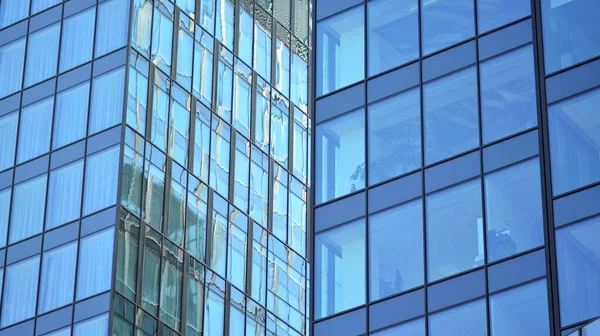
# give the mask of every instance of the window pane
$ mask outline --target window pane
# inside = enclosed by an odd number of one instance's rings
[[[79,300],[110,289],[111,285],[114,233],[114,229],[111,228],[80,239],[80,247],[78,263],[77,290],[77,300]]]
[[[419,57],[418,0],[379,0],[368,2],[368,39],[369,75],[373,75],[392,68],[415,59]]]
[[[268,186],[269,182],[269,160],[268,156],[260,151],[256,147],[252,146],[250,174],[250,209],[249,213],[251,218],[264,227],[268,227],[268,214],[269,194],[269,190]]]
[[[208,183],[209,175],[209,164],[210,142],[210,136],[211,132],[210,125],[211,112],[208,110],[201,107],[201,110],[196,112],[195,127],[194,158],[193,173],[206,183]]]
[[[257,6],[257,16],[255,21],[254,62],[254,68],[262,78],[270,82],[271,78],[271,40],[272,36],[271,33],[272,17]]]
[[[186,249],[189,254],[201,261],[205,261],[205,253],[207,217],[208,211],[207,207],[208,195],[208,190],[206,186],[201,183],[198,188],[192,192],[188,192],[186,222]]]
[[[144,171],[144,188],[143,197],[142,218],[156,230],[161,230],[163,221],[163,208],[165,193],[165,172],[160,168],[152,164],[148,161],[146,161]]]
[[[23,75],[23,71],[25,51],[25,38],[20,39],[0,47],[0,59],[3,59],[0,63],[0,78],[4,78],[0,83],[0,97],[4,97],[21,89]],[[21,3],[22,0],[11,0],[15,3]],[[0,6],[4,6],[6,2],[2,2]]]
[[[561,315],[561,325],[566,326],[600,315],[600,303],[597,299],[600,292],[600,267],[597,261],[600,257],[600,253],[598,249],[597,238],[600,233],[600,216],[557,230],[556,235],[559,292]]]
[[[119,228],[117,239],[116,281],[115,285],[116,291],[135,303],[136,293],[138,246],[140,224],[139,220],[123,210],[120,215]]]
[[[210,33],[214,35],[215,23],[215,4],[216,0],[200,0],[201,5],[200,12],[200,16],[199,21],[202,27]]]
[[[216,114],[228,122],[231,122],[233,91],[233,55],[221,48],[221,57],[219,57],[217,75]]]
[[[176,4],[180,7],[182,11],[188,15],[194,15],[195,11],[195,0],[176,0]]]
[[[369,106],[368,112],[369,132],[369,184],[374,184],[403,174],[421,166],[421,116],[420,90],[417,88],[395,96]]]
[[[234,191],[233,202],[235,206],[247,213],[249,206],[249,195],[250,173],[250,143],[242,137],[238,136],[236,138],[235,164],[234,173]]]
[[[509,23],[517,20],[523,17],[530,15],[531,11],[531,5],[529,1],[515,0],[506,0],[502,1],[492,0],[477,0],[478,18],[478,27],[479,33],[482,33]]]
[[[32,0],[31,9],[31,13],[34,14],[53,6],[61,2],[61,0]]]
[[[2,247],[6,244],[8,224],[10,204],[11,192],[11,188],[7,188],[0,191],[0,247]]]
[[[61,329],[57,331],[52,332],[42,335],[45,336],[71,336],[71,326],[68,326],[68,327]]]
[[[11,265],[6,268],[5,273],[4,288],[2,302],[1,326],[4,327],[34,316],[35,315],[36,297],[38,285],[39,267],[40,258],[39,255]]]
[[[317,204],[327,201],[364,188],[365,184],[365,154],[364,141],[365,133],[364,110],[360,109],[340,116],[317,125],[316,154],[316,182],[317,186],[316,199]]]
[[[212,97],[213,58],[213,53],[212,53],[214,42],[211,36],[199,28],[196,34],[196,40],[194,44],[194,54],[193,77],[193,94],[200,99],[200,101],[209,106],[211,105]],[[201,34],[199,39],[197,34]]]
[[[428,268],[428,281],[434,281],[482,265],[484,261],[484,232],[481,199],[481,185],[478,179],[426,196]]]
[[[50,178],[48,194],[48,210],[46,216],[46,230],[53,228],[78,218],[80,214],[82,188],[83,180],[83,160],[77,161],[52,171],[50,174]]]
[[[600,103],[600,90],[595,90],[576,97],[563,101],[548,108],[550,136],[550,148],[552,172],[552,184],[554,196],[600,180],[600,134],[597,130],[600,126],[600,116],[597,112],[597,107]]]
[[[290,42],[290,33],[282,28],[278,25],[276,45],[276,64],[275,79],[276,87],[284,96],[289,97],[290,89],[290,62],[291,57]]]
[[[142,308],[156,316],[158,315],[159,293],[161,258],[161,236],[156,232],[146,225],[146,237],[143,260],[142,296],[141,301]]]
[[[21,163],[48,152],[50,148],[50,135],[54,102],[54,96],[33,104],[26,107],[21,110],[19,139],[18,144],[17,163]]]
[[[253,38],[254,32],[253,3],[246,1],[241,1],[240,14],[240,26],[237,33],[238,39],[238,55],[240,59],[248,65],[253,65]]]
[[[225,307],[224,308],[225,287],[224,280],[217,278],[213,273],[207,273],[207,286],[205,303],[204,320],[204,336],[219,336],[224,335]]]
[[[170,141],[169,152],[175,161],[179,162],[182,166],[187,166],[189,141],[190,135],[189,136],[190,128],[190,112],[187,107],[185,107],[175,100],[173,100],[171,104],[170,125],[170,136],[169,134]],[[186,98],[186,102],[190,103],[190,97],[188,93],[183,93]],[[182,93],[182,91],[177,87],[173,87],[174,91],[179,91],[176,93]]]
[[[186,322],[186,335],[191,336],[201,336],[203,328],[204,296],[204,267],[200,263],[193,259],[190,259],[190,264],[187,278],[188,280]]]
[[[548,0],[541,0],[544,45],[545,73],[551,73],[591,58],[600,54],[600,42],[594,32],[600,30],[600,23],[597,19],[597,15],[600,11],[600,3],[595,1],[577,0],[566,1]]]
[[[87,121],[89,97],[89,93],[90,83],[87,81],[79,85],[61,92],[56,95],[56,106],[54,119],[53,142],[53,148],[55,149],[71,143],[85,137]]]
[[[110,0],[100,3],[98,6],[98,20],[96,36],[96,47],[95,56],[100,56],[126,45],[127,43],[127,35],[129,23],[129,13],[128,9],[130,0]]]
[[[287,223],[288,217],[288,173],[282,167],[277,164],[274,164],[274,180],[272,183],[272,218],[271,216],[272,233],[283,242],[287,242],[287,231],[288,227]]]
[[[366,295],[366,283],[365,274],[366,270],[365,223],[362,219],[316,234],[315,243],[316,254],[315,261],[315,269],[317,274],[321,274],[321,280],[316,282],[315,295],[316,302],[315,307],[315,318],[321,318],[365,303]]]
[[[369,233],[370,283],[370,300],[374,300],[398,293],[423,284],[424,278],[423,243],[423,222],[422,199],[369,216]]]
[[[214,188],[219,193],[224,196],[228,195],[228,190],[230,155],[230,138],[231,128],[224,121],[218,118],[213,118],[212,123],[212,134],[210,162],[210,186]]]
[[[141,213],[142,202],[143,166],[143,156],[139,153],[128,146],[124,146],[123,167],[121,171],[122,176],[121,187],[121,205],[139,216]]]
[[[153,43],[152,48],[152,62],[156,64],[163,71],[169,75],[172,63],[172,50],[173,28],[173,24],[172,17],[155,7],[154,13],[152,39]]]
[[[125,68],[123,67],[99,76],[93,79],[92,88],[90,119],[89,129],[88,134],[93,134],[97,132],[108,128],[122,121],[123,107],[123,100],[125,80]]]
[[[74,289],[77,248],[77,242],[73,242],[46,252],[43,257],[39,299],[38,310],[38,314],[43,313],[62,306],[72,302]]]
[[[228,233],[228,251],[227,255],[228,259],[227,270],[227,278],[236,288],[245,289],[246,274],[246,251],[248,218],[238,210],[233,207],[230,213],[230,229]]]
[[[413,321],[403,323],[399,325],[374,333],[369,334],[375,336],[396,336],[400,335],[405,336],[425,336],[425,322],[424,317]]]
[[[271,108],[270,100],[271,89],[270,85],[259,77],[255,97],[255,111],[254,130],[255,128],[254,143],[262,150],[266,153],[269,153],[270,127],[269,128]]]
[[[172,244],[165,241],[165,248],[163,252],[162,273],[160,304],[160,319],[167,325],[176,330],[179,330],[181,310],[182,281],[183,279],[183,252]]]
[[[3,28],[28,16],[29,10],[29,1],[17,0],[3,0],[0,4],[0,28]]]
[[[92,8],[65,19],[63,23],[62,39],[61,44],[60,67],[61,72],[89,61],[92,57],[96,6]]]
[[[12,203],[12,207],[10,227],[10,237],[9,242],[13,243],[29,237],[41,232],[43,227],[44,211],[46,193],[47,175],[45,174],[21,183],[14,186],[14,193]]]
[[[119,155],[120,153],[118,145],[94,154],[87,158],[85,177],[84,200],[83,211],[85,215],[112,205],[116,203],[117,190]]]
[[[475,35],[474,18],[474,0],[448,0],[432,1],[422,0],[422,47],[423,55],[429,54],[464,40]]]
[[[13,112],[0,117],[0,171],[13,166],[14,162],[17,132],[18,112]]]
[[[155,84],[153,88],[153,102],[151,120],[151,140],[154,145],[166,152],[167,148],[167,136],[169,105],[170,100],[168,92],[170,91],[171,82],[169,78],[157,69],[155,72]]]
[[[228,213],[228,203],[222,198],[215,194],[214,202],[216,207],[213,209],[211,233],[211,248],[208,252],[210,256],[208,266],[218,274],[224,276],[226,275],[227,247]]]
[[[145,134],[146,127],[148,92],[148,80],[149,62],[138,54],[131,52],[129,60],[130,64],[129,69],[127,106],[127,116],[126,123],[140,134]]]
[[[296,108],[294,110],[293,147],[293,172],[296,177],[305,183],[307,179],[309,161],[308,154],[308,127],[310,120],[306,115]]]
[[[252,90],[251,86],[252,70],[244,65],[240,61],[236,61],[235,66],[234,88],[233,117],[233,125],[241,134],[250,139],[250,124],[252,103],[251,98]]]
[[[424,99],[425,161],[427,165],[463,152],[479,145],[479,131],[477,85],[477,75],[475,67],[471,68],[452,74],[429,83],[424,86]]]
[[[133,19],[132,37],[131,38],[133,47],[147,58],[149,58],[151,35],[151,29],[153,5],[151,0],[134,0],[133,9],[134,10]]]
[[[546,280],[541,280],[490,296],[490,310],[492,334],[496,336],[545,335],[550,335],[549,325],[547,291]]]
[[[175,177],[171,179],[169,203],[169,208],[167,224],[167,235],[171,241],[175,242],[179,246],[183,246],[184,225],[186,194],[185,187],[178,183]]]
[[[75,324],[73,328],[73,336],[105,336],[108,332],[108,314],[104,314],[97,317],[92,318]]]
[[[544,244],[544,237],[539,159],[535,158],[520,164],[512,166],[485,176],[487,239],[488,262],[504,258]]]
[[[216,22],[215,37],[224,45],[230,50],[233,50],[234,42],[234,20],[235,4],[235,0],[216,0],[216,13],[219,13],[216,17]],[[211,32],[213,30],[208,30]]]
[[[341,88],[360,80],[364,78],[364,7],[360,6],[317,23],[317,57],[316,64],[323,64],[317,67],[317,89],[316,94],[319,96]]]
[[[289,198],[289,217],[288,221],[289,225],[288,242],[291,247],[302,256],[306,256],[307,226],[307,188],[296,180],[297,179],[292,178],[290,187],[291,191]]]
[[[32,33],[29,37],[27,49],[27,57],[25,77],[25,86],[27,87],[51,77],[55,75],[57,70],[58,51],[60,32],[60,23],[57,23]]]
[[[537,110],[534,67],[532,46],[528,46],[494,58],[481,64],[480,68],[481,74],[481,85],[483,142],[487,143],[513,134],[537,125]]]
[[[466,335],[481,336],[487,335],[487,331],[486,304],[484,299],[472,302],[437,313],[430,315],[429,320],[429,336],[462,336]]]
[[[266,300],[266,290],[267,258],[267,231],[255,223],[253,226],[253,237],[252,256],[251,287],[251,297],[255,300],[264,305]]]
[[[182,21],[178,34],[177,68],[176,81],[188,91],[191,91],[192,79],[192,72],[193,46],[194,40],[187,28],[181,28],[184,24]],[[182,20],[186,19],[185,15]]]
[[[287,168],[288,164],[289,138],[289,117],[288,115],[289,111],[288,102],[284,100],[284,98],[278,94],[273,94],[270,127],[271,125],[271,155],[275,161]]]
[[[308,62],[307,62],[309,50],[298,42],[294,37],[293,40],[292,51],[293,53],[291,59],[291,79],[290,96],[293,103],[304,112],[307,112],[308,102]]]

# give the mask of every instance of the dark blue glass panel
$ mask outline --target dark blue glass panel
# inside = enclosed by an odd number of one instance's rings
[[[517,0],[504,0],[500,1],[494,0],[477,0],[478,24],[478,28],[479,34],[490,30],[517,20],[529,15],[531,12],[531,5],[529,1]]]
[[[473,36],[475,34],[474,19],[474,0],[447,0],[433,1],[421,0],[422,12],[422,54],[426,55],[454,44]]]
[[[429,336],[462,336],[466,335],[479,336],[487,335],[486,301],[483,299],[472,302],[437,313],[430,315],[429,320]]]
[[[32,14],[34,14],[52,6],[61,2],[63,1],[59,0],[32,0],[31,9]]]
[[[548,311],[547,289],[546,280],[544,279],[490,296],[490,314],[492,335],[499,336],[517,336],[540,335],[550,335]]]

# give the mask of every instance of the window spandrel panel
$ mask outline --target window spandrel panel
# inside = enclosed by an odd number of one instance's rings
[[[531,1],[513,0],[505,0],[501,1],[493,0],[477,0],[478,24],[479,33],[483,33],[530,15],[531,11]]]

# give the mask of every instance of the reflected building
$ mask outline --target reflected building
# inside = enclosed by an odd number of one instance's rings
[[[311,50],[311,3],[307,0],[0,0],[0,335],[94,336],[99,335],[265,335],[309,335],[310,304],[309,285],[311,266],[309,248],[310,161],[312,109],[309,103],[309,70]]]
[[[314,88],[315,102],[314,195],[313,332],[314,336],[337,335],[417,336],[488,335],[594,335],[600,310],[600,251],[597,243],[600,232],[600,113],[600,41],[592,32],[597,31],[600,5],[583,0],[381,0],[335,1],[317,0],[315,7]]]

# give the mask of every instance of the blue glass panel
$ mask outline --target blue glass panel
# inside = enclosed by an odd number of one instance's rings
[[[216,111],[217,115],[229,122],[231,122],[233,95],[233,66],[232,62],[233,58],[232,54],[223,50],[221,56],[219,59],[217,73]]]
[[[369,184],[374,184],[408,172],[421,166],[421,115],[420,90],[417,88],[373,104],[368,107],[369,139]]]
[[[47,175],[40,176],[16,185],[15,184],[12,205],[12,210],[11,215],[9,243],[13,243],[34,235],[42,231],[43,226],[44,212],[46,193]]]
[[[68,326],[68,327],[61,329],[60,330],[45,334],[42,336],[71,336],[71,326]]]
[[[119,157],[120,151],[118,146],[116,146],[91,155],[87,158],[86,163],[83,213],[86,215],[109,206],[115,204],[117,195],[117,187],[119,167]]]
[[[277,28],[278,35],[283,35],[285,36],[282,41],[281,36],[278,36],[276,42],[276,51],[275,82],[275,86],[284,96],[289,97],[290,91],[290,75],[291,55],[289,43],[289,33],[281,28]]]
[[[474,19],[474,0],[450,0],[430,1],[422,0],[422,48],[423,56],[454,44],[473,36],[475,34]]]
[[[255,31],[254,62],[254,68],[262,78],[270,82],[271,76],[271,34],[269,26],[265,27],[259,20],[256,20],[254,33]],[[269,20],[273,19],[269,16],[267,16]],[[268,14],[260,13],[264,16]]]
[[[126,45],[129,23],[129,0],[109,0],[100,3],[98,6],[98,19],[96,37],[96,48],[95,53],[96,57],[103,55]]]
[[[327,121],[317,126],[316,145],[316,204],[365,188],[365,133],[364,110],[360,109]]]
[[[0,63],[0,76],[3,80],[0,83],[0,98],[8,95],[21,89],[21,86],[23,77],[23,73],[25,50],[25,37],[0,47],[0,59],[3,59]],[[23,0],[17,0],[19,3]],[[0,5],[4,5],[3,1]]]
[[[77,292],[76,299],[79,300],[110,289],[111,285],[111,280],[113,256],[114,228],[111,228],[80,239],[80,245],[77,273]]]
[[[193,82],[193,94],[197,97],[205,104],[210,107],[212,98],[213,57],[213,53],[212,52],[214,41],[211,36],[201,29],[199,29],[201,35],[199,40],[195,41],[194,46]]]
[[[187,165],[189,141],[190,113],[187,109],[176,101],[172,101],[171,108],[172,108],[170,118],[170,147],[169,152],[173,158],[183,166]]]
[[[487,335],[487,329],[486,306],[485,299],[472,302],[456,307],[434,314],[430,315],[429,320],[429,336],[462,336],[466,335],[481,336]]]
[[[208,212],[207,205],[207,187],[201,184],[197,190],[193,192],[188,192],[186,213],[186,249],[189,254],[201,261],[204,261],[205,257],[205,251],[207,223],[207,216]]]
[[[253,299],[264,305],[266,300],[266,276],[268,271],[267,268],[267,231],[262,228],[258,224],[254,223],[253,229],[252,258],[251,275],[252,275],[250,292]]]
[[[248,218],[237,209],[232,208],[230,215],[230,219],[228,236],[227,269],[227,279],[238,288],[243,289],[245,288],[246,275],[246,254],[247,234]]]
[[[6,244],[7,234],[9,215],[11,195],[11,191],[10,187],[0,191],[0,247],[2,247]]]
[[[287,242],[287,231],[288,227],[287,223],[288,217],[288,174],[282,167],[277,164],[274,164],[274,177],[272,195],[273,204],[272,207],[272,233],[283,242]]]
[[[90,84],[87,81],[79,85],[61,92],[56,95],[56,106],[54,120],[54,125],[52,147],[56,149],[85,137],[87,122]]]
[[[57,70],[58,52],[60,33],[60,23],[56,23],[31,34],[28,41],[25,77],[25,82],[24,86],[27,87],[51,77],[55,75]]]
[[[156,230],[161,230],[163,221],[163,206],[165,195],[165,172],[160,168],[146,160],[144,171],[144,188],[142,212],[142,218]]]
[[[248,213],[249,203],[250,168],[250,143],[242,137],[238,136],[236,138],[235,164],[234,173],[234,189],[233,204],[244,212]]]
[[[250,81],[251,79],[251,69],[247,67],[238,61],[235,65],[234,90],[233,95],[234,95],[233,110],[233,126],[243,135],[248,138],[250,137],[250,124],[252,103],[251,98],[252,90]]]
[[[269,147],[270,133],[270,125],[269,127],[270,119],[270,97],[271,87],[261,79],[257,86],[257,91],[255,97],[255,113],[254,128],[255,130],[254,141],[264,152],[269,153],[270,151]]]
[[[308,126],[310,122],[308,117],[298,109],[294,109],[293,150],[293,174],[303,182],[306,182],[309,162],[308,153]]]
[[[315,284],[315,318],[321,318],[366,303],[366,262],[365,221],[361,219],[317,234],[315,238],[315,272],[320,275]]]
[[[511,166],[491,174],[486,175],[485,180],[487,244],[488,261],[494,261],[544,244],[544,239],[541,184],[539,159],[535,158],[520,164]]]
[[[269,161],[268,156],[260,151],[256,147],[252,146],[250,174],[250,207],[249,214],[256,222],[264,227],[268,226],[268,214],[269,194],[269,190],[268,186],[269,182]]]
[[[195,0],[176,0],[176,4],[180,7],[183,12],[191,16],[195,14]]]
[[[18,112],[13,112],[0,117],[0,171],[13,166],[14,162],[17,133]]]
[[[192,65],[193,58],[193,48],[194,40],[192,36],[187,32],[187,29],[181,29],[180,27],[178,34],[177,68],[176,81],[181,85],[188,91],[191,91],[193,64]]]
[[[291,79],[290,96],[293,103],[303,111],[306,112],[308,104],[308,70],[307,57],[308,51],[305,47],[300,53],[294,46],[291,61]]]
[[[379,73],[415,59],[419,57],[419,23],[418,0],[379,0],[368,2],[368,72],[370,76]]]
[[[187,297],[186,324],[185,335],[196,336],[201,336],[203,328],[204,296],[204,267],[194,259],[190,259],[190,263],[188,272],[187,281],[188,284]]]
[[[482,265],[484,261],[484,231],[482,214],[481,183],[478,179],[426,196],[427,231],[428,281],[434,281]]]
[[[171,74],[172,56],[173,23],[172,18],[157,8],[155,8],[153,20],[152,39],[152,61],[159,68],[167,74]]]
[[[59,67],[61,72],[77,66],[86,62],[92,58],[96,6],[65,19],[63,23],[63,27],[61,43],[61,50]]]
[[[165,241],[166,244],[163,253],[163,259],[161,273],[160,302],[160,319],[167,325],[178,331],[179,327],[182,306],[181,304],[183,273],[183,252],[171,244]]]
[[[596,217],[561,229],[556,231],[557,258],[559,293],[561,317],[561,326],[567,326],[600,315],[600,302],[595,294],[600,292],[600,266],[598,262],[600,252],[597,238],[600,234],[600,217]]]
[[[479,33],[482,33],[517,20],[531,14],[531,4],[529,1],[515,0],[505,0],[501,1],[493,0],[477,0],[478,24]]]
[[[211,34],[214,34],[215,28],[215,1],[222,1],[220,0],[200,0],[201,5],[199,22],[201,26]]]
[[[150,139],[154,145],[166,152],[167,148],[167,137],[169,105],[170,99],[168,93],[170,90],[171,81],[167,76],[156,70],[155,75],[155,85],[153,89],[153,99],[151,121],[151,137]]]
[[[425,336],[425,320],[422,318],[415,320],[398,325],[375,333],[371,333],[370,335],[375,336],[396,336],[400,335],[405,336]]]
[[[248,4],[244,1],[242,1],[240,9],[240,27],[238,31],[238,55],[240,59],[248,65],[252,65],[253,43],[254,27],[254,23],[252,3]]]
[[[212,225],[210,234],[211,236],[211,250],[208,251],[210,258],[208,261],[208,266],[218,274],[222,276],[226,276],[227,246],[228,214],[228,204],[224,199],[217,195],[215,195],[214,200],[221,206],[218,206],[213,209],[212,220]]]
[[[74,290],[77,249],[77,242],[72,242],[44,253],[42,265],[38,309],[38,313],[40,314],[65,305],[72,302]]]
[[[207,276],[207,286],[204,313],[204,321],[203,336],[220,336],[224,335],[225,309],[224,303],[225,291],[223,280],[219,279],[215,279],[216,275],[212,275],[212,279]]]
[[[141,134],[145,134],[146,121],[147,115],[148,81],[148,62],[136,53],[132,53],[130,56],[130,62],[128,84],[127,111],[127,124]]]
[[[125,85],[125,68],[122,67],[102,75],[93,79],[92,88],[89,128],[88,134],[93,134],[117,124],[122,121],[123,113],[123,100]]]
[[[595,1],[577,0],[541,0],[544,47],[545,70],[548,74],[591,58],[600,54],[600,43],[595,33],[600,30],[600,21],[596,19],[600,10],[600,3]]]
[[[370,300],[375,300],[404,291],[423,284],[424,280],[423,239],[423,221],[422,200],[419,200],[384,211],[370,216],[369,223],[370,292]]]
[[[284,102],[282,97],[274,97],[273,96],[270,127],[271,125],[271,157],[286,168],[288,165],[289,135],[289,121],[287,101]]]
[[[4,288],[2,302],[1,326],[4,327],[34,316],[35,311],[39,272],[39,267],[40,257],[36,256],[6,267],[5,273]]]
[[[20,128],[18,144],[17,163],[21,163],[30,159],[36,157],[49,151],[52,114],[54,103],[54,97],[51,97],[23,108],[21,112]]]
[[[234,0],[216,0],[216,11],[219,15],[216,16],[216,21],[215,38],[217,39],[230,50],[233,51],[234,41],[234,21],[235,5]],[[213,31],[209,30],[211,32]]]
[[[302,256],[305,256],[306,252],[307,230],[307,191],[306,187],[300,184],[296,179],[292,178],[290,190],[288,210],[289,216],[288,222],[289,226],[288,231],[288,242],[291,247]]]
[[[539,335],[550,335],[550,324],[548,314],[548,304],[547,295],[548,291],[545,279],[490,296],[490,314],[492,334],[496,336],[516,336]]]
[[[463,152],[479,145],[479,125],[476,69],[472,67],[428,83],[424,87],[424,100],[425,160],[426,165]]]
[[[223,196],[227,196],[229,191],[230,150],[230,140],[231,128],[222,120],[217,118],[213,118],[212,123],[210,159],[210,186],[212,187]]]
[[[316,64],[323,64],[317,67],[316,82],[316,91],[317,97],[346,86],[364,78],[364,47],[364,6],[360,6],[317,23],[317,57]]]
[[[52,171],[50,177],[47,206],[49,210],[46,215],[46,229],[53,228],[78,218],[80,213],[83,178],[83,159]]]
[[[209,164],[210,142],[210,136],[211,132],[210,123],[211,113],[207,110],[202,110],[197,113],[196,112],[195,127],[194,156],[193,173],[206,183],[208,183],[209,175]]]
[[[597,89],[548,107],[550,136],[550,151],[551,157],[553,194],[557,195],[600,180],[600,134],[597,129],[600,125],[600,116],[597,112],[597,107],[600,103],[600,90]]]
[[[184,226],[185,214],[185,207],[186,197],[185,187],[180,184],[173,177],[171,180],[170,191],[168,219],[166,222],[167,226],[167,235],[171,241],[182,247],[183,245]]]
[[[78,323],[74,325],[73,330],[73,336],[105,336],[108,332],[108,314],[104,314],[97,317],[92,318]]]
[[[151,38],[151,29],[152,19],[153,5],[151,0],[134,0],[133,7],[134,14],[133,15],[133,25],[131,35],[132,33],[131,39],[133,47],[147,58],[149,58]]]
[[[34,14],[39,12],[45,9],[53,6],[63,1],[59,0],[32,0],[31,9],[31,13]]]
[[[3,28],[28,16],[29,12],[29,1],[19,0],[3,0],[0,4],[0,28]]]
[[[537,125],[537,109],[533,52],[533,46],[528,46],[502,55],[482,63],[480,69],[483,139],[484,143],[491,142]]]

